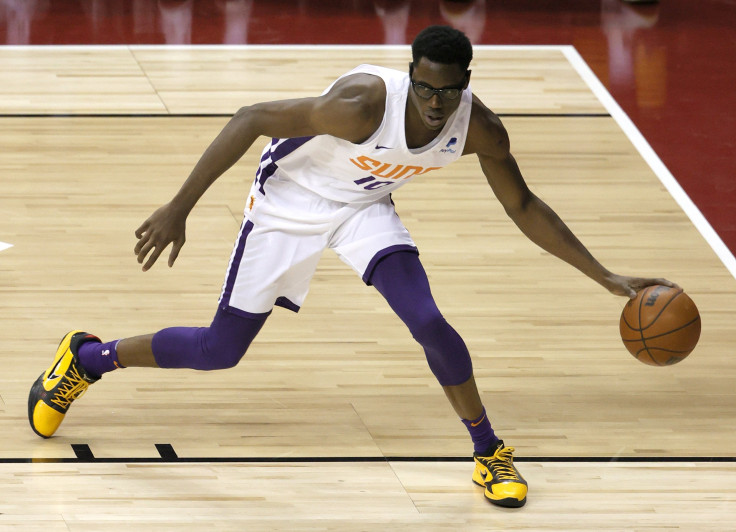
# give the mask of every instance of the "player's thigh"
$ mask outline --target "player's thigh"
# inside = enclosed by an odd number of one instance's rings
[[[352,206],[353,211],[334,233],[329,244],[343,261],[350,266],[367,282],[373,269],[380,259],[391,253],[401,250],[407,250],[416,252],[416,246],[409,233],[397,214],[389,197],[380,201],[360,206]]]
[[[275,304],[294,310],[298,310],[306,296],[310,284],[328,237],[324,234],[296,234],[261,226],[246,219],[240,233],[230,260],[220,299],[220,305],[242,315],[260,315],[270,312]]]

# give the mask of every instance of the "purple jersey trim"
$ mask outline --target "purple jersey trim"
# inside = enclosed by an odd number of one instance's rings
[[[261,169],[260,165],[256,175],[256,181],[260,184],[259,191],[265,195],[265,191],[264,187],[266,182],[275,172],[278,168],[276,162],[290,154],[310,140],[314,138],[314,136],[289,138],[275,148],[269,147],[268,151],[261,159],[262,163],[270,158],[270,163]],[[271,146],[281,139],[276,138],[272,138]]]
[[[272,162],[276,162],[288,155],[310,140],[314,138],[314,136],[307,136],[301,137],[288,138],[273,150]],[[278,142],[279,138],[273,138],[271,142]]]
[[[372,286],[371,277],[376,266],[380,260],[393,253],[400,251],[409,251],[419,255],[418,249],[416,247],[406,244],[398,244],[383,249],[377,252],[370,261],[363,275],[362,279],[367,286]]]

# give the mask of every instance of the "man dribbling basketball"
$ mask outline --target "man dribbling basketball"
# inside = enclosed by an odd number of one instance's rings
[[[638,290],[651,284],[673,285],[666,280],[628,277],[611,273],[598,263],[552,210],[528,189],[509,148],[509,138],[499,119],[469,89],[472,46],[464,34],[449,27],[432,26],[422,31],[413,42],[409,73],[363,64],[340,78],[320,97],[262,103],[240,109],[207,149],[175,197],[151,215],[136,232],[138,239],[135,251],[144,271],[150,268],[168,245],[173,243],[168,262],[171,267],[184,243],[186,217],[207,188],[242,156],[262,134],[273,138],[265,149],[247,201],[243,223],[233,251],[215,317],[209,327],[172,327],[150,334],[103,343],[93,335],[74,330],[65,336],[50,367],[35,381],[29,396],[29,419],[34,432],[48,438],[58,429],[71,403],[106,372],[130,366],[212,370],[232,367],[239,362],[276,304],[297,311],[303,301],[322,250],[332,248],[367,284],[375,286],[424,350],[431,369],[474,442],[475,469],[471,479],[483,487],[485,496],[495,505],[517,507],[526,503],[527,484],[513,464],[513,450],[495,435],[476,388],[470,356],[461,337],[442,316],[435,303],[414,242],[396,214],[389,194],[411,179],[431,172],[465,155],[475,154],[493,192],[522,232],[540,247],[571,264],[614,294],[633,297]]]

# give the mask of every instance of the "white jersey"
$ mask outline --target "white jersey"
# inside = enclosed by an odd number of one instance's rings
[[[408,73],[371,65],[361,65],[341,77],[364,72],[381,77],[386,85],[385,113],[381,124],[372,136],[360,145],[328,135],[281,139],[275,138],[264,148],[254,187],[262,194],[268,194],[268,180],[275,176],[279,179],[288,179],[326,199],[346,203],[364,203],[374,201],[389,194],[415,177],[423,175],[447,165],[462,155],[467,133],[471,110],[472,94],[469,87],[463,91],[459,107],[449,119],[437,137],[427,145],[416,149],[408,149],[405,132],[405,114],[410,81]]]
[[[397,215],[389,194],[414,177],[421,176],[448,164],[462,155],[468,128],[471,106],[471,91],[463,91],[460,104],[435,140],[418,149],[409,149],[406,142],[404,121],[410,82],[407,74],[395,70],[367,65],[363,65],[346,74],[363,73],[377,75],[384,80],[387,91],[384,117],[377,131],[363,144],[355,144],[327,135],[272,140],[265,149],[245,208],[243,225],[232,254],[219,304],[228,311],[247,316],[265,316],[275,304],[297,311],[307,294],[310,282],[324,248],[331,248],[368,283],[375,267],[384,256],[397,251],[417,252],[416,245]]]

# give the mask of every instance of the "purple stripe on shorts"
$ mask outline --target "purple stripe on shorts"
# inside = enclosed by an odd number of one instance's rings
[[[275,304],[276,305],[281,307],[292,311],[296,313],[300,311],[300,306],[294,303],[284,296],[281,296],[276,299]]]
[[[260,319],[267,318],[273,311],[269,311],[262,313],[254,313],[250,312],[223,304],[219,307],[224,311],[234,315],[250,319]]]
[[[253,223],[248,220],[244,224],[241,230],[235,253],[233,257],[220,301],[220,305],[224,308],[228,307],[234,284],[243,255],[246,244],[247,238],[253,227]]]
[[[402,251],[408,251],[419,254],[418,250],[416,247],[406,244],[398,244],[383,249],[377,252],[370,261],[363,275],[362,279],[365,284],[372,287],[370,280],[373,272],[378,262],[387,256],[395,252]]]

